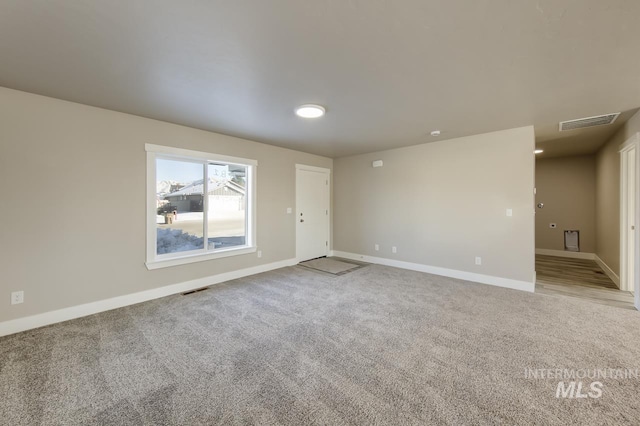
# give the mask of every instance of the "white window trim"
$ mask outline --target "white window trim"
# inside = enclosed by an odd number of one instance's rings
[[[254,253],[257,249],[256,238],[256,174],[258,162],[254,160],[228,156],[151,144],[145,144],[145,149],[147,153],[147,226],[146,267],[150,270],[210,260],[232,256]],[[159,258],[156,253],[157,247],[157,241],[156,218],[157,214],[156,199],[156,158],[170,156],[177,159],[183,158],[186,160],[194,158],[212,162],[220,162],[248,166],[248,172],[247,181],[250,187],[246,199],[247,204],[246,209],[250,216],[247,220],[247,244],[242,246],[219,249],[213,252],[205,249],[183,253],[177,253],[169,257]]]

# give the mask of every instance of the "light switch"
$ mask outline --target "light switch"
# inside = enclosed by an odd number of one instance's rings
[[[513,216],[513,210],[511,209],[507,209],[506,212],[506,216],[510,217]]]
[[[286,209],[286,213],[288,214],[292,214],[292,209],[293,208],[289,207]]]

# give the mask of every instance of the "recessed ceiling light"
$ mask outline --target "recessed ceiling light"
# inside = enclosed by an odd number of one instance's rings
[[[326,112],[325,108],[319,105],[311,104],[306,104],[298,107],[295,111],[298,116],[305,118],[318,118],[323,116]]]
[[[433,136],[440,136],[441,132],[439,130],[435,130],[430,133],[432,137]]]
[[[536,149],[534,152],[534,154],[539,154],[545,152],[541,149]]]

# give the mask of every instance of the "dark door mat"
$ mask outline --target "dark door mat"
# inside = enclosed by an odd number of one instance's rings
[[[298,265],[303,267],[337,276],[343,275],[354,271],[367,265],[366,263],[358,262],[341,258],[327,257],[320,257],[322,258],[313,259],[299,263]]]

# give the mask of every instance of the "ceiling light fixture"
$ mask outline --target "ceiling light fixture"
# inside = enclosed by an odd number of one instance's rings
[[[441,132],[439,130],[435,130],[430,133],[432,137],[433,136],[440,136]]]
[[[326,111],[324,107],[314,104],[307,104],[299,106],[294,112],[300,117],[307,118],[318,118],[324,116]]]
[[[539,154],[545,152],[541,149],[536,149],[534,152],[534,154]]]

